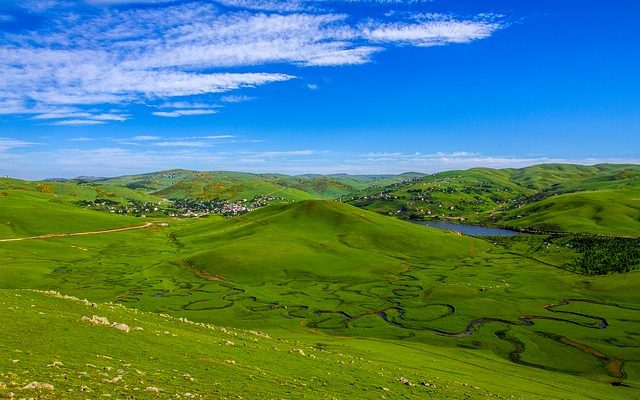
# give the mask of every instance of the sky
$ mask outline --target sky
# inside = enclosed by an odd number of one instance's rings
[[[547,162],[593,163],[640,163],[640,2],[633,0],[277,0],[1,0],[0,5],[0,174],[27,179],[85,176],[113,176],[177,168],[297,174],[432,172],[475,167],[518,167]]]

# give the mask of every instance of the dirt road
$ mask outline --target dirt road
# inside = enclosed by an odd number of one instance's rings
[[[103,230],[72,233],[63,233],[47,234],[29,237],[18,238],[0,239],[0,242],[12,242],[30,240],[44,239],[64,237],[82,236],[103,234],[110,233],[144,229],[157,225],[160,226],[166,226],[166,224],[161,223],[157,224],[152,222],[148,222],[143,225],[137,226],[118,228]]]

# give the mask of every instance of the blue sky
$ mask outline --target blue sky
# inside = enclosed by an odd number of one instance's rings
[[[637,25],[640,3],[634,0],[606,1],[541,0],[503,1],[451,0],[280,0],[163,1],[159,0],[4,0],[0,5],[0,174],[30,179],[84,175],[109,176],[173,168],[291,173],[397,173],[405,171],[429,172],[478,166],[515,167],[545,162],[640,162],[640,30]]]

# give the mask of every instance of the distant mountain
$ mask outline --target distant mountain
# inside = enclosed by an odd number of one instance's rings
[[[85,176],[72,179],[50,179],[40,182],[0,179],[0,191],[33,191],[39,196],[53,197],[53,201],[74,205],[81,201],[92,201],[103,199],[122,204],[133,201],[157,203],[163,199],[194,200],[219,200],[227,202],[241,202],[265,196],[285,202],[315,199],[336,199],[367,210],[406,219],[439,219],[549,231],[568,231],[613,234],[638,235],[640,231],[640,165],[605,164],[590,166],[563,164],[543,164],[519,169],[474,168],[467,170],[456,170],[427,175],[413,172],[396,175],[359,175],[337,174],[327,175],[311,174],[292,176],[281,174],[259,174],[225,171],[196,171],[177,169],[109,178]]]
[[[212,172],[181,170],[169,170],[143,174],[104,179],[96,182],[98,184],[106,184],[122,186],[147,193],[167,198],[180,199],[188,198],[203,199],[222,199],[231,201],[265,195],[272,195],[281,197],[286,200],[321,199],[335,198],[354,191],[375,186],[383,186],[405,180],[410,176],[406,175],[308,175],[291,176],[280,174],[258,174],[224,171],[216,171]]]

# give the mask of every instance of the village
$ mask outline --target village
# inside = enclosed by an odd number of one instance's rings
[[[225,216],[234,216],[241,215],[276,202],[286,201],[281,197],[269,195],[265,196],[257,196],[252,199],[243,199],[236,201],[231,201],[219,199],[206,200],[194,199],[163,199],[156,203],[131,199],[125,204],[113,200],[100,198],[93,201],[78,201],[78,205],[85,208],[115,214],[132,215],[140,218],[167,216],[177,218],[195,218],[204,217],[210,214],[215,214]]]

